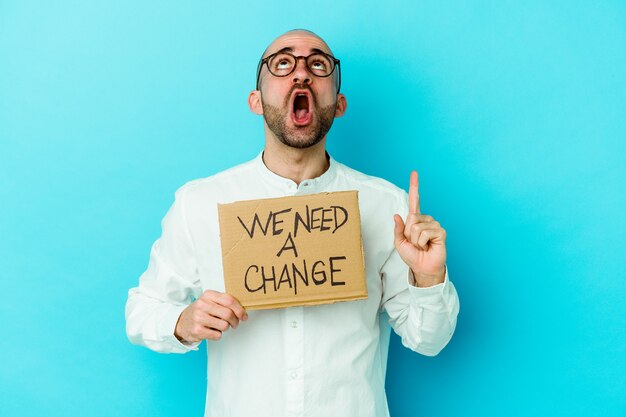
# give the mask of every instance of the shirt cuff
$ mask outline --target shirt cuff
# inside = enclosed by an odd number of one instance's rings
[[[164,317],[162,323],[161,333],[165,342],[171,345],[175,352],[181,353],[185,353],[192,350],[197,350],[201,342],[188,343],[179,341],[175,334],[175,328],[181,313],[188,306],[185,305],[172,307]]]
[[[416,287],[414,276],[410,268],[408,271],[408,287],[412,298],[418,299],[422,302],[428,302],[430,301],[435,302],[439,301],[442,295],[447,292],[449,285],[448,268],[446,264],[445,269],[445,273],[444,282],[428,287]]]

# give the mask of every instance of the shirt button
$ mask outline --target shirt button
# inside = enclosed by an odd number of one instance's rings
[[[298,374],[296,372],[292,372],[290,376],[291,379],[294,380],[298,377]]]
[[[291,323],[291,327],[293,328],[297,328],[297,323],[298,325],[297,321],[292,321]]]

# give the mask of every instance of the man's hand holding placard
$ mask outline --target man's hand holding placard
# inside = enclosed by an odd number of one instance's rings
[[[236,329],[240,322],[247,320],[248,315],[237,299],[228,294],[223,293],[211,290],[206,290],[201,296],[187,307],[181,314],[175,328],[175,335],[181,342],[194,343],[205,339],[216,341],[222,338],[222,333],[231,328]]]

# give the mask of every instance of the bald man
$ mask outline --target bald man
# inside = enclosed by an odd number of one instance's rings
[[[252,113],[264,116],[265,148],[252,160],[212,176],[187,183],[176,192],[175,201],[163,221],[162,235],[153,245],[147,270],[141,276],[137,287],[130,289],[126,307],[127,335],[131,341],[159,352],[186,353],[207,339],[208,375],[205,416],[338,416],[389,416],[384,386],[390,328],[399,334],[405,347],[430,357],[439,353],[449,341],[455,329],[459,306],[457,293],[446,272],[446,232],[433,217],[421,213],[417,172],[410,173],[409,193],[380,178],[365,175],[334,160],[326,150],[326,136],[335,118],[343,116],[347,107],[346,97],[341,92],[340,63],[324,40],[308,30],[292,30],[276,38],[264,52],[258,66],[256,89],[249,94],[248,103]],[[315,306],[246,311],[235,297],[225,293],[221,257],[217,204],[235,201],[358,189],[368,299]]]

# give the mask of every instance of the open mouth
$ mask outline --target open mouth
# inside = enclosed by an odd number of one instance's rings
[[[292,113],[291,111],[292,120],[296,125],[301,126],[307,125],[311,122],[312,116],[310,99],[310,95],[306,93],[302,92],[297,92],[294,96],[292,102]]]

